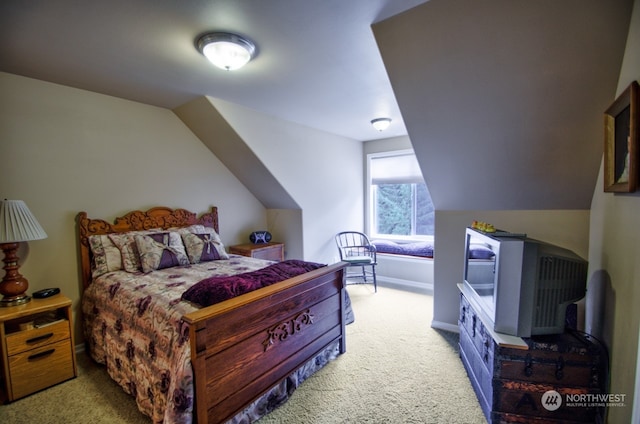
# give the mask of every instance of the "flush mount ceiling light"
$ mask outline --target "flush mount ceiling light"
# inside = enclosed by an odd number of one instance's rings
[[[373,120],[372,119],[371,123],[376,130],[381,131],[382,131],[388,128],[391,122],[391,118],[378,118]]]
[[[236,34],[224,32],[213,32],[202,35],[197,41],[197,48],[204,56],[216,66],[225,70],[233,70],[241,68],[253,58],[256,49],[254,43],[247,39]]]

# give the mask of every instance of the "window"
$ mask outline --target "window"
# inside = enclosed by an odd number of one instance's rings
[[[434,233],[434,209],[429,192],[421,173],[417,160],[413,151],[399,151],[372,154],[368,155],[369,215],[369,233],[374,238],[421,239],[430,238]]]

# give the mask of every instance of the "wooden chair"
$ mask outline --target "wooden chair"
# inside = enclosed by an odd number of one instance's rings
[[[364,233],[353,231],[346,231],[338,233],[335,237],[336,243],[339,250],[341,261],[348,263],[346,275],[347,283],[358,284],[368,283],[367,277],[371,279],[374,285],[374,291],[377,292],[376,272],[375,268],[377,264],[376,251],[376,247],[370,243],[369,239]],[[357,269],[357,271],[349,271],[352,269]],[[353,279],[356,279],[354,283]]]

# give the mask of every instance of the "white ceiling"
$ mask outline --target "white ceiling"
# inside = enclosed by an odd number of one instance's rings
[[[634,0],[535,0],[191,0],[0,0],[0,70],[172,109],[207,95],[289,121],[361,141],[409,134],[436,207],[441,210],[520,209],[589,209],[602,157],[602,113],[614,99]],[[257,42],[258,56],[243,69],[231,73],[214,68],[195,48],[195,39],[210,30],[234,31]],[[389,129],[381,133],[371,128],[370,119],[387,115],[394,120]]]
[[[276,117],[358,140],[367,140],[405,135],[406,130],[371,29],[371,24],[425,2],[426,0],[326,0],[319,1],[281,0],[120,0],[98,1],[74,0],[1,0],[0,5],[0,71],[12,73],[172,109],[202,95],[217,97]],[[211,30],[238,32],[257,43],[258,56],[244,68],[233,73],[214,68],[195,48],[194,43],[198,35]],[[384,132],[374,131],[369,122],[373,119],[384,116],[393,118],[392,126]]]

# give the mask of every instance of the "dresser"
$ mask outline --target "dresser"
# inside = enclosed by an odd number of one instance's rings
[[[595,340],[579,332],[569,331],[562,334],[521,338],[522,344],[504,344],[498,334],[488,328],[467,298],[461,293],[459,322],[460,342],[460,356],[488,423],[519,423],[532,422],[557,423],[604,423],[604,407],[587,396],[606,393],[606,352]]]
[[[0,399],[3,403],[13,401],[77,376],[77,370],[73,339],[71,301],[61,293],[44,299],[33,299],[26,304],[0,308],[0,328],[1,372]]]
[[[229,247],[229,252],[233,254],[274,261],[284,261],[284,243],[269,242],[257,244],[250,243],[235,245]]]

